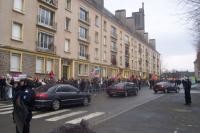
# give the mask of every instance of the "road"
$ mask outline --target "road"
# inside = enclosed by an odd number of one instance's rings
[[[182,89],[180,93],[177,94],[175,93],[166,94],[159,98],[144,104],[136,108],[130,110],[116,117],[98,125],[94,128],[97,133],[200,133],[200,89],[197,89],[193,88],[191,92],[192,98],[192,104],[193,105],[189,106],[184,105],[184,93]]]
[[[46,112],[38,111],[34,112],[33,116],[33,120],[31,122],[31,133],[49,133],[53,129],[57,127],[66,123],[79,123],[82,118],[87,119],[90,125],[94,130],[98,130],[98,125],[102,125],[102,124],[114,119],[115,118],[117,118],[126,112],[133,110],[137,107],[163,96],[162,94],[155,95],[152,90],[150,90],[146,88],[141,88],[143,89],[139,92],[138,96],[122,97],[111,97],[113,98],[108,97],[105,93],[100,93],[92,96],[92,101],[91,105],[84,107],[83,106],[69,107],[63,109],[55,112]],[[4,103],[0,102],[0,132],[5,133],[14,133],[15,131],[15,125],[13,124],[11,112],[12,112],[12,105],[8,103]]]

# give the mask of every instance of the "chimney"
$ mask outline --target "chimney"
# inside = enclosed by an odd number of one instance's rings
[[[94,0],[97,4],[103,8],[104,6],[104,0]]]
[[[144,33],[144,37],[147,43],[149,41],[148,37],[149,39],[148,35],[149,36],[147,32]]]
[[[150,46],[155,50],[156,50],[156,39],[150,39],[149,42]]]
[[[119,19],[124,22],[125,20],[126,22],[126,10],[124,9],[120,10],[116,10],[115,12],[115,16]]]

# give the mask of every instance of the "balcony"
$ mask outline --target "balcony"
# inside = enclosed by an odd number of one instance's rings
[[[82,41],[86,43],[90,43],[91,40],[89,36],[87,34],[85,37],[81,37],[80,34],[80,32],[78,32],[78,40]]]
[[[41,52],[49,53],[52,54],[56,54],[56,46],[53,44],[49,44],[48,48],[45,48],[41,47],[41,42],[37,41],[36,42],[36,51]]]
[[[53,24],[48,25],[42,22],[41,23],[40,16],[39,14],[37,17],[37,26],[44,27],[42,28],[48,29],[53,31],[57,31],[57,24],[54,20],[54,22],[51,23]]]
[[[117,33],[115,32],[111,32],[111,37],[115,39],[119,38],[118,37]]]
[[[78,54],[79,58],[79,59],[84,60],[89,60],[89,56],[90,58],[89,54],[85,53],[85,54],[79,52]]]
[[[44,4],[52,7],[52,8],[57,9],[58,7],[58,0],[37,0],[40,2]]]
[[[90,18],[86,18],[84,19],[80,17],[80,13],[79,16],[79,22],[81,22],[89,26],[91,25],[91,19]]]

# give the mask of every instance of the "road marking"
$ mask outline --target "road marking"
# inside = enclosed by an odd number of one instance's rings
[[[6,108],[0,109],[0,111],[10,110],[14,108],[12,107],[8,107],[10,108]]]
[[[14,111],[13,110],[9,110],[11,111],[0,112],[0,115],[9,114],[10,114]]]
[[[88,112],[86,111],[79,111],[75,112],[63,115],[51,118],[45,120],[48,121],[56,121],[70,117],[81,114]]]
[[[113,115],[109,116],[104,119],[100,120],[97,122],[93,123],[93,126],[97,125],[111,119],[116,117],[120,115],[133,109],[146,103],[150,102],[159,98],[163,96],[164,96],[164,94],[160,94],[162,95],[158,95],[157,97],[151,97],[142,102],[143,103],[135,104],[135,105],[130,107],[126,109],[122,109],[124,110]]]
[[[67,122],[65,123],[71,124],[75,124],[79,123],[83,120],[88,120],[92,118],[100,116],[106,114],[103,112],[96,112],[91,114],[75,119]]]
[[[13,107],[13,105],[2,105],[4,106],[0,106],[0,108],[11,107]]]
[[[71,111],[67,109],[63,110],[57,111],[46,113],[45,113],[33,116],[33,119],[36,119],[45,117],[54,115],[62,113],[67,111]]]
[[[6,105],[4,104],[0,104],[0,106],[2,105]]]

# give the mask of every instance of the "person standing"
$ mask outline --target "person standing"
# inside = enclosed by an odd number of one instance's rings
[[[185,105],[191,105],[192,101],[191,103],[191,92],[190,94],[191,88],[191,81],[188,79],[187,79],[182,82],[183,84],[185,95]]]
[[[32,112],[34,105],[35,98],[35,94],[33,90],[32,89],[32,85],[30,81],[28,80],[20,80],[20,82],[17,90],[14,96],[13,100],[14,108],[13,115],[14,121],[16,124],[16,133],[29,133],[30,129],[30,122],[32,118]]]

